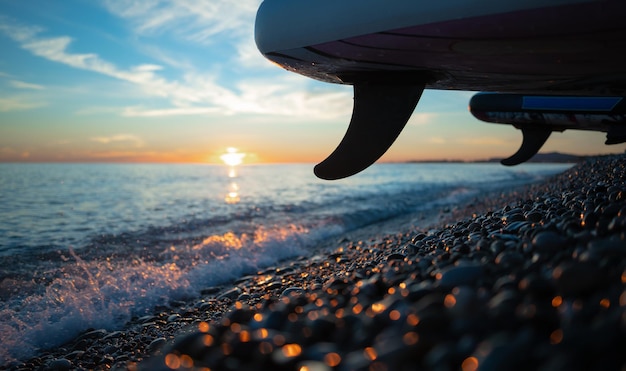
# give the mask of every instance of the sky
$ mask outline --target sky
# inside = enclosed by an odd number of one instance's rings
[[[320,82],[286,71],[264,59],[254,44],[254,18],[261,0],[0,0],[0,162],[175,162],[220,163],[220,156],[234,148],[245,154],[244,163],[319,162],[332,152],[345,133],[352,111],[352,87]],[[473,92],[426,90],[404,132],[381,160],[387,162],[442,159],[473,160],[510,156],[521,144],[521,133],[509,126],[483,123],[472,117],[466,107]],[[604,146],[604,133],[570,131],[552,134],[541,152],[558,151],[576,154],[594,154],[624,152],[626,145]]]

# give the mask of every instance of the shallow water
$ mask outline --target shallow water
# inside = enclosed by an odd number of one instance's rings
[[[530,164],[508,169],[496,164],[378,164],[357,176],[334,182],[321,181],[313,176],[310,165],[275,165],[243,166],[235,169],[204,165],[0,164],[0,359],[0,363],[33,355],[40,349],[59,345],[88,328],[119,329],[131,316],[148,313],[157,305],[167,304],[171,300],[197,296],[201,289],[236,278],[287,258],[301,255],[325,240],[349,231],[392,218],[413,213],[436,214],[442,208],[476,196],[483,192],[537,181],[571,167],[563,164]]]

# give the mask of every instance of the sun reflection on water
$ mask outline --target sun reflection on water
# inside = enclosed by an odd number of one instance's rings
[[[240,200],[239,191],[239,187],[237,183],[233,181],[229,184],[228,191],[228,192],[225,198],[225,202],[228,204],[235,204],[239,202]]]
[[[242,163],[243,159],[246,155],[245,153],[241,153],[237,148],[233,147],[228,147],[225,153],[220,156],[220,158],[228,167],[228,177],[231,179],[234,179],[238,177],[238,175],[236,167]],[[236,204],[240,202],[239,189],[239,185],[233,180],[230,181],[228,188],[227,193],[224,199],[227,204]]]

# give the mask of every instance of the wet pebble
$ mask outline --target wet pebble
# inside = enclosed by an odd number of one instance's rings
[[[534,236],[532,240],[532,248],[534,252],[542,253],[553,254],[563,249],[567,246],[567,239],[555,232],[551,231],[541,231]]]
[[[475,284],[479,279],[483,277],[484,269],[482,265],[471,263],[464,263],[457,266],[453,266],[446,269],[441,272],[441,276],[439,283],[441,286],[450,288],[458,286],[469,285]]]
[[[236,299],[241,293],[241,289],[238,287],[234,287],[230,289],[229,289],[217,296],[217,300],[226,298],[231,299]]]
[[[585,294],[590,292],[598,286],[602,281],[603,274],[597,265],[591,263],[581,262],[567,262],[556,267],[553,272],[553,276],[557,290],[561,293],[565,295]]]
[[[166,344],[166,340],[164,337],[160,337],[150,342],[145,351],[149,354],[153,354]]]
[[[47,368],[51,371],[64,371],[71,370],[73,366],[72,362],[70,360],[63,358],[58,358],[60,359],[55,359],[51,361],[47,364]]]
[[[281,293],[280,298],[287,297],[294,297],[299,296],[305,293],[305,292],[302,288],[298,287],[290,287],[286,289]]]

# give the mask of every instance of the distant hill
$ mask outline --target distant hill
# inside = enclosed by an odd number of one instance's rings
[[[538,153],[529,160],[528,163],[576,163],[581,161],[587,156],[582,156],[556,152],[550,152],[548,153]],[[489,158],[491,159],[470,161],[449,159],[431,160],[421,160],[407,161],[410,163],[486,163],[497,162],[499,163],[502,158]]]
[[[557,152],[549,152],[547,153],[539,153],[534,156],[527,162],[530,163],[576,163],[582,161],[586,156],[582,156],[569,154]],[[486,161],[488,162],[499,162],[502,158],[493,158]]]

